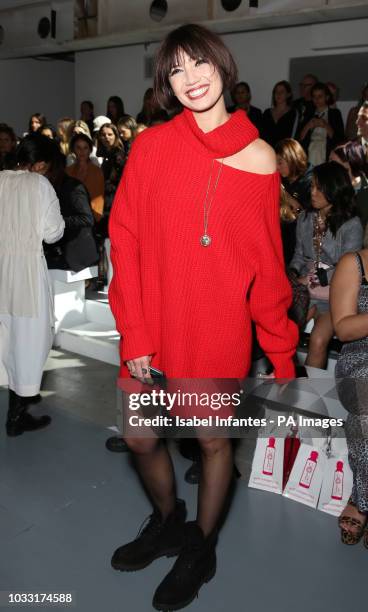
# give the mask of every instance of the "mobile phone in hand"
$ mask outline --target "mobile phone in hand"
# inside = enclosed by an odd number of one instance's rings
[[[165,377],[165,376],[164,372],[156,368],[150,366],[149,369],[150,374],[153,379],[164,379]]]

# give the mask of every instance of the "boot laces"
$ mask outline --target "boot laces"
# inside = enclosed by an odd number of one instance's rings
[[[144,519],[139,529],[137,534],[136,539],[143,536],[154,536],[158,535],[162,529],[163,524],[159,513],[156,511]]]
[[[184,546],[178,558],[174,565],[174,573],[176,578],[179,579],[185,577],[186,573],[191,570],[201,550],[201,544],[187,541]]]

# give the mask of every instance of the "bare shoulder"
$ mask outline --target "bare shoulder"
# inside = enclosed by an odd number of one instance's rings
[[[234,155],[225,159],[224,163],[241,170],[254,173],[267,175],[268,174],[273,174],[276,170],[276,156],[273,148],[261,139],[256,139],[241,151]]]
[[[342,256],[337,264],[334,276],[334,281],[339,280],[344,281],[344,279],[351,280],[355,278],[359,280],[360,276],[356,258],[355,253],[350,252]]]

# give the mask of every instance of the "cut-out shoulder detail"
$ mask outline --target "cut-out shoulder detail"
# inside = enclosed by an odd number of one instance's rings
[[[273,175],[276,171],[276,158],[274,150],[264,141],[260,139],[257,139],[244,148],[244,149],[233,155],[224,159],[224,165],[231,167],[235,169],[250,173],[264,175]]]

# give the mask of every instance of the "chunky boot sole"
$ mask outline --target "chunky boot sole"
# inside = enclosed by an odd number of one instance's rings
[[[24,432],[23,428],[18,427],[20,426],[14,425],[8,425],[7,424],[6,429],[7,436],[11,437],[15,437],[23,434]]]
[[[145,568],[151,564],[155,560],[165,556],[168,558],[174,557],[178,555],[182,549],[182,545],[171,549],[167,549],[158,553],[145,562],[138,565],[127,564],[123,564],[116,562],[114,563],[113,558],[111,561],[111,566],[116,570],[124,572],[131,572],[138,571]]]
[[[196,592],[189,598],[185,600],[178,602],[175,604],[161,604],[153,599],[152,605],[155,609],[159,611],[166,612],[176,611],[186,607],[191,604],[198,595],[199,591],[203,585],[211,581],[216,573],[216,562],[214,565],[206,576],[201,582]]]

